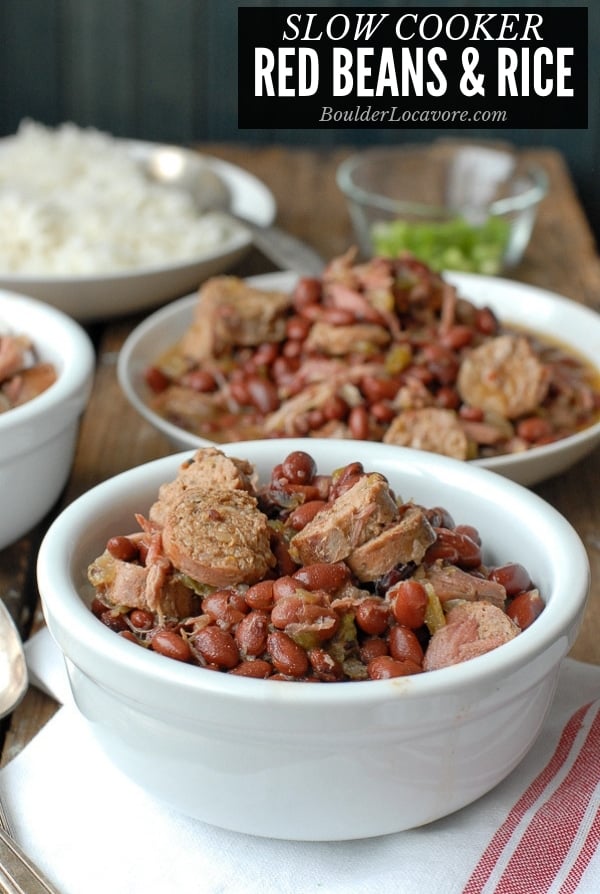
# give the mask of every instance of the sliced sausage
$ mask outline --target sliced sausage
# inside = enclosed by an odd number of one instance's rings
[[[177,569],[200,583],[219,587],[260,581],[276,562],[270,548],[270,534],[266,516],[258,509],[256,499],[245,491],[219,487],[207,488],[193,487],[187,489],[166,515],[163,531],[163,545],[165,554]]]

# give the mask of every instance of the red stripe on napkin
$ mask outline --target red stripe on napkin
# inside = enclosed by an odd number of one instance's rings
[[[560,884],[555,890],[564,894],[574,892],[600,840],[600,819],[594,806],[594,795],[597,802],[600,780],[600,701],[581,707],[567,722],[551,760],[518,800],[484,852],[464,890],[464,894],[480,894],[485,890],[499,894],[542,894],[553,884]],[[496,887],[487,887],[493,874],[496,878]]]

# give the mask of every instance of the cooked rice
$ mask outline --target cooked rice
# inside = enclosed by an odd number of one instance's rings
[[[69,122],[55,129],[27,120],[22,122],[16,135],[0,144],[0,269],[4,274],[66,276],[109,274],[188,261],[215,251],[241,229],[232,220],[219,213],[198,214],[189,195],[184,192],[149,181],[138,163],[121,141],[94,129],[81,129]]]

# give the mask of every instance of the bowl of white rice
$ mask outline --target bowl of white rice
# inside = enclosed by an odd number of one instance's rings
[[[26,119],[15,134],[0,140],[0,286],[50,303],[82,322],[142,311],[192,291],[206,278],[231,268],[251,246],[250,232],[230,215],[219,210],[200,212],[192,196],[186,191],[153,181],[146,173],[153,156],[167,147],[158,144],[118,139],[103,132],[66,123],[54,129]],[[269,225],[275,217],[275,200],[265,185],[246,171],[219,159],[189,151],[226,185],[233,211],[260,225]]]

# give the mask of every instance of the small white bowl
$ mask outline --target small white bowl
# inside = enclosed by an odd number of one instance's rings
[[[514,324],[559,341],[564,347],[570,348],[598,369],[600,354],[600,316],[585,306],[549,291],[511,280],[474,274],[447,272],[445,277],[456,286],[460,294],[478,306],[489,306],[503,323]],[[205,445],[209,442],[164,419],[148,405],[151,395],[143,373],[166,350],[178,341],[192,322],[198,295],[189,295],[152,314],[133,330],[123,345],[118,361],[118,379],[127,399],[140,415],[165,435],[176,448],[181,449]],[[600,420],[587,428],[562,440],[522,452],[475,460],[473,464],[490,469],[521,484],[532,485],[565,471],[600,445]],[[275,273],[252,278],[248,281],[259,287],[276,290],[291,290],[297,277],[290,273]]]
[[[457,523],[474,524],[481,532],[487,563],[522,562],[540,589],[547,607],[532,625],[512,641],[487,654],[449,668],[391,680],[322,684],[249,679],[183,664],[134,645],[107,629],[90,611],[91,588],[86,581],[86,567],[104,548],[108,537],[132,530],[134,512],[147,512],[161,483],[172,479],[188,453],[173,455],[128,471],[92,489],[69,506],[51,526],[39,551],[38,581],[49,630],[63,652],[75,701],[107,755],[123,772],[159,800],[211,824],[254,835],[301,840],[339,840],[376,836],[415,827],[449,814],[485,794],[506,777],[532,747],[554,695],[560,664],[572,645],[581,620],[589,584],[589,568],[584,546],[568,522],[535,494],[488,471],[432,454],[375,443],[315,440],[308,445],[320,471],[327,472],[359,458],[367,471],[380,470],[401,497],[447,508]],[[271,440],[229,444],[225,452],[254,462],[263,481],[290,451],[307,448],[306,440]]]
[[[57,371],[57,379],[47,390],[30,401],[0,414],[0,488],[2,511],[0,515],[0,549],[14,542],[36,525],[51,508],[66,483],[73,459],[80,416],[87,403],[92,383],[95,361],[93,346],[85,331],[68,316],[44,303],[30,298],[0,290],[0,327],[16,335],[22,334],[30,337],[41,361],[52,363]]]

